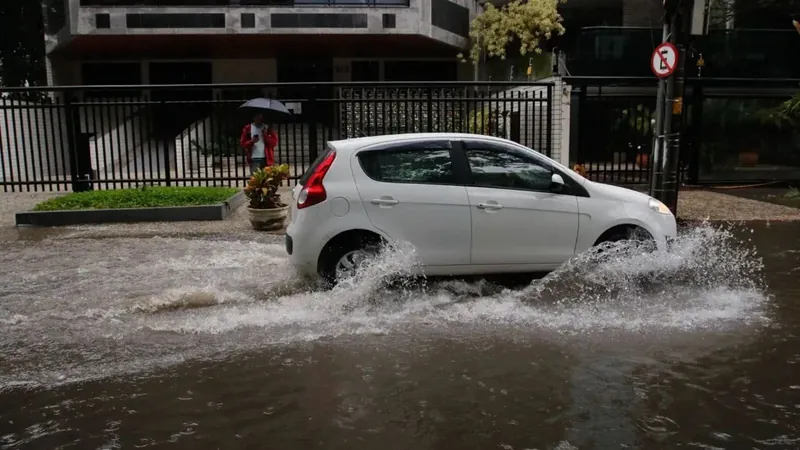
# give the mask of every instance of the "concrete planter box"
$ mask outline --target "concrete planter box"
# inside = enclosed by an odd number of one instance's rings
[[[88,224],[152,222],[200,221],[223,220],[247,201],[243,191],[239,191],[222,204],[190,206],[142,208],[46,211],[31,211],[16,214],[16,226],[41,226],[45,227]]]

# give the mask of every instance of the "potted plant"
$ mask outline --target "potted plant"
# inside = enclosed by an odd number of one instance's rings
[[[278,193],[278,189],[282,182],[288,179],[289,169],[287,163],[275,166],[269,166],[263,169],[259,169],[252,174],[244,190],[246,196],[249,200],[248,209],[250,223],[255,231],[277,231],[283,228],[288,214],[289,206],[282,203]]]

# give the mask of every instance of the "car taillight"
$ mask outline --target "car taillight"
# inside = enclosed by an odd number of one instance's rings
[[[301,209],[318,204],[326,200],[327,197],[326,192],[322,183],[324,178],[332,164],[335,158],[335,152],[331,152],[315,169],[300,192],[297,199],[297,208]]]

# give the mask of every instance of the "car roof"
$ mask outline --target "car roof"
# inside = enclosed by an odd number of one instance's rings
[[[465,133],[435,133],[412,133],[371,136],[330,141],[329,144],[338,151],[354,151],[371,145],[414,140],[439,139],[455,140],[468,139],[475,139],[497,141],[495,142],[511,143],[508,140],[491,136]]]

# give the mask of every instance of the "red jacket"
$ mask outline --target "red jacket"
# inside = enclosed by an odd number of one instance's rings
[[[274,150],[278,143],[278,135],[274,130],[268,131],[266,127],[263,127],[261,139],[265,144],[265,155],[267,160],[266,162],[268,166],[274,165]],[[252,124],[248,124],[243,128],[240,139],[240,145],[245,149],[247,162],[251,162],[252,158],[252,148],[256,141],[252,139],[251,128]]]

